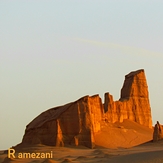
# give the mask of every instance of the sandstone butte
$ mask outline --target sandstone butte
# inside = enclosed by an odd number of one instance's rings
[[[127,119],[152,129],[151,107],[150,106],[148,92],[148,88],[147,84],[144,69],[139,69],[141,70],[134,71],[125,76],[125,80],[123,86],[121,90],[121,95],[118,101],[113,101],[113,96],[109,93],[105,93],[105,100],[103,105],[101,98],[97,95],[91,96],[85,96],[81,98],[74,102],[69,103],[65,105],[49,109],[39,115],[26,126],[25,133],[23,137],[22,144],[40,144],[55,146],[75,145],[76,146],[82,145],[91,148],[93,148],[95,144],[95,136],[101,129],[102,124],[118,122],[123,122],[123,120]]]
[[[154,142],[159,140],[163,139],[163,125],[160,125],[158,121],[157,122],[154,128],[153,136],[153,140]]]

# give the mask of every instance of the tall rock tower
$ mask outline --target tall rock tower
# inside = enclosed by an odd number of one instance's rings
[[[120,101],[113,101],[113,97],[109,93],[105,93],[105,99],[104,108],[106,115],[106,117],[108,121],[113,123],[117,121],[121,122],[125,119],[128,119],[136,122],[147,127],[152,128],[151,108],[150,107],[148,91],[148,88],[146,80],[145,73],[143,69],[139,69],[141,70],[134,71],[125,76],[125,80],[123,86],[121,90],[121,96],[119,100]]]

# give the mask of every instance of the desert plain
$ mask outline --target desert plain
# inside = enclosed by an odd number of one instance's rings
[[[136,122],[131,122],[126,120],[122,123],[116,123],[109,127],[109,131],[106,131],[106,126],[104,126],[102,130],[97,136],[97,144],[103,145],[103,147],[97,145],[92,149],[82,146],[77,146],[79,147],[73,146],[57,147],[38,144],[36,145],[18,145],[15,147],[9,147],[15,149],[15,157],[19,153],[46,153],[52,151],[53,155],[52,158],[8,158],[8,150],[0,151],[0,163],[15,163],[19,162],[26,163],[81,163],[163,163],[163,141],[161,140],[153,143],[152,139],[153,129],[148,129],[148,128],[135,123]],[[109,139],[106,139],[108,135]],[[123,134],[123,139],[122,137]]]

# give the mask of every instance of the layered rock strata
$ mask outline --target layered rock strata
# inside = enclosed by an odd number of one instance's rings
[[[153,141],[157,141],[163,139],[163,125],[160,125],[158,121],[157,122],[154,128],[153,139]]]
[[[26,126],[26,128],[22,143],[31,144],[41,144],[57,146],[74,145],[83,145],[93,149],[95,142],[95,134],[101,131],[101,126],[106,123],[123,122],[124,119],[128,119],[150,128],[152,127],[151,112],[148,95],[148,89],[145,76],[144,70],[140,70],[129,73],[125,76],[125,80],[123,86],[121,90],[121,96],[119,101],[114,101],[112,95],[105,93],[105,101],[103,105],[101,99],[98,95],[90,96],[86,96],[74,102],[61,106],[52,108],[42,113]]]

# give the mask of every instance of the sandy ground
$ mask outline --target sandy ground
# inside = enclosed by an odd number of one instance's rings
[[[35,159],[37,158],[27,159],[28,158],[21,159],[15,158],[17,159],[8,159],[7,156],[7,152],[1,151],[0,154],[0,162],[3,163],[8,163],[10,162],[15,163],[19,162],[26,163],[66,163],[70,162],[77,163],[99,163],[97,162],[106,163],[158,163],[163,163],[163,142],[153,143],[154,142],[151,142],[135,147],[125,149],[125,148],[112,149],[104,148],[91,149],[85,148],[60,147],[53,147],[38,145],[40,146],[35,146],[25,147],[20,149],[16,149],[16,152],[30,152],[46,152],[53,151],[53,158],[47,159]]]
[[[127,148],[139,145],[146,142],[151,141],[153,138],[153,129],[148,129],[150,128],[141,125],[135,122],[127,120],[125,120],[121,123],[117,122],[113,124],[111,123],[106,124],[102,125],[101,131],[99,132],[95,135],[96,145],[108,148],[115,148],[120,147]]]
[[[16,158],[8,158],[8,150],[4,151],[0,151],[0,163],[41,163],[71,163],[69,162],[76,163],[163,163],[163,140],[155,143],[151,142],[153,130],[140,125],[134,122],[129,121],[125,121],[122,123],[109,124],[102,126],[102,131],[95,135],[96,145],[95,149],[89,149],[85,147],[74,147],[70,146],[64,147],[56,147],[41,145],[29,146],[24,146],[20,145],[15,148],[15,154]],[[18,158],[18,153],[29,153],[52,153],[52,158]]]

